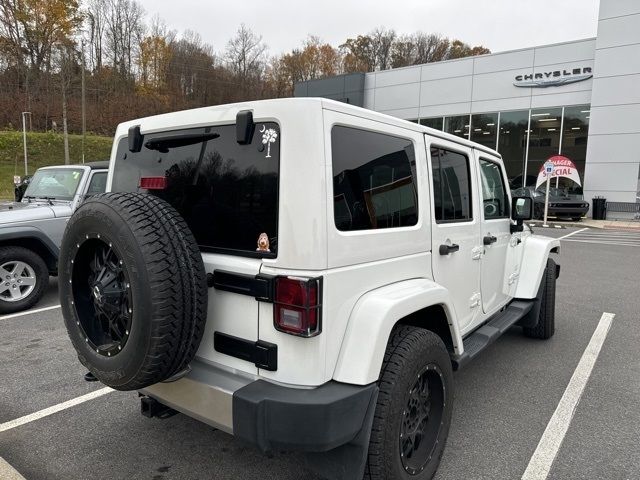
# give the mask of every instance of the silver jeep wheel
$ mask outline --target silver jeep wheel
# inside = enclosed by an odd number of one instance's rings
[[[0,300],[8,302],[15,302],[20,301],[28,297],[34,291],[36,284],[36,274],[34,268],[30,265],[22,261],[10,261],[0,265]]]

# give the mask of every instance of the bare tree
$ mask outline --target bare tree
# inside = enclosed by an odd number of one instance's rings
[[[391,68],[392,64],[392,55],[394,43],[396,42],[397,36],[396,32],[393,30],[388,30],[382,27],[378,27],[367,35],[371,40],[371,49],[374,60],[375,69],[380,70],[385,70]]]
[[[92,71],[101,70],[103,63],[103,44],[105,36],[107,12],[108,12],[108,4],[107,0],[89,0],[85,16],[87,36],[87,42],[89,54],[89,61]]]
[[[107,55],[111,60],[113,66],[123,77],[133,77],[134,73],[133,68],[134,61],[138,53],[137,48],[144,34],[144,8],[135,0],[107,0],[105,39],[108,50]]]
[[[68,95],[73,77],[77,74],[78,68],[77,53],[72,43],[65,42],[55,46],[55,66],[57,67],[60,83],[62,102],[62,112],[63,130],[64,148],[65,164],[70,164],[68,134],[68,118],[67,114],[68,106]]]
[[[226,54],[226,59],[230,69],[236,75],[242,80],[246,80],[250,77],[256,78],[261,76],[264,68],[266,47],[262,40],[262,36],[257,35],[249,28],[245,24],[241,24],[234,37],[227,43]]]

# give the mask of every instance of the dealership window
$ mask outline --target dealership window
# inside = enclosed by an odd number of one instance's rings
[[[345,231],[390,228],[416,225],[418,217],[417,196],[415,177],[415,150],[411,140],[390,135],[341,126],[334,126],[331,131],[334,208],[334,220],[338,230]]]
[[[469,139],[470,121],[470,115],[463,115],[461,116],[451,116],[445,118],[444,127],[444,131],[451,134],[464,138]]]
[[[531,109],[531,116],[528,159],[526,172],[528,176],[537,176],[542,166],[546,160],[552,156],[559,154],[562,123],[562,108],[545,108],[543,109]]]
[[[500,116],[500,120],[498,144],[498,152],[502,155],[505,166],[511,187],[514,188],[522,187],[523,181],[522,173],[524,168],[526,153],[527,130],[529,118],[529,110],[517,111],[501,112]]]
[[[443,130],[444,118],[445,117],[435,117],[431,118],[428,118],[420,119],[420,124],[427,127],[433,128],[437,130]]]
[[[499,113],[488,113],[486,114],[474,114],[471,118],[471,140],[492,149],[496,149],[496,140],[498,127]]]
[[[583,105],[579,106],[565,107],[564,112],[564,118],[562,135],[561,154],[571,160],[576,166],[582,182],[584,181],[584,175],[586,158],[590,111],[590,105]],[[566,189],[573,193],[582,193],[582,188],[569,179],[560,178],[558,181],[558,186]]]
[[[436,147],[430,149],[433,175],[434,209],[436,222],[455,222],[468,221],[472,219],[470,174],[469,165],[469,159],[463,154]]]

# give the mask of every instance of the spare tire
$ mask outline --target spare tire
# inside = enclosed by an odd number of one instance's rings
[[[136,390],[167,379],[185,370],[197,351],[204,331],[207,309],[207,293],[206,276],[201,255],[195,240],[185,222],[174,208],[163,200],[151,195],[135,193],[108,193],[94,196],[82,203],[69,220],[62,243],[59,264],[60,299],[67,331],[81,363],[103,383],[117,390]]]

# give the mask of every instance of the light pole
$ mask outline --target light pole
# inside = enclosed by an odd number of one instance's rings
[[[24,160],[25,177],[27,174],[28,176],[28,167],[27,152],[26,131],[26,115],[31,115],[31,112],[22,112],[23,135]]]

